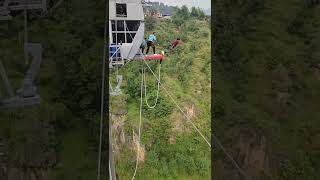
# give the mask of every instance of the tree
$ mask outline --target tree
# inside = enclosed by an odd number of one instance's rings
[[[198,15],[198,18],[202,20],[203,19],[205,18],[205,14],[204,11],[199,8],[198,9],[198,13],[197,11]]]
[[[180,16],[173,16],[172,22],[179,27],[180,26],[184,23],[184,19]]]
[[[191,14],[189,14],[193,17],[199,17],[199,13],[197,8],[196,7],[192,7],[191,10]]]
[[[181,15],[184,19],[188,19],[190,17],[190,13],[188,8],[186,7],[188,6],[183,5],[179,11],[178,10],[179,15]]]
[[[198,7],[199,8],[193,7],[192,6],[190,16],[193,17],[199,18],[199,19],[203,20],[205,18],[205,14],[203,10],[202,9]]]
[[[145,20],[145,24],[146,30],[153,30],[155,26],[156,22],[156,19],[153,17],[147,16]]]

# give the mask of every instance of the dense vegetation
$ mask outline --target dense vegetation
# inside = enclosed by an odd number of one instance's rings
[[[180,45],[171,53],[167,54],[161,70],[161,80],[164,86],[168,89],[175,99],[183,109],[191,118],[209,140],[210,138],[211,128],[211,109],[211,74],[211,32],[209,26],[209,21],[205,21],[194,11],[192,15],[185,6],[180,9],[176,9],[172,21],[168,20],[161,20],[149,18],[146,19],[146,37],[153,31],[157,32],[158,43],[156,53],[160,53],[160,51],[165,49],[176,38],[181,38],[184,43]],[[144,154],[139,163],[136,179],[210,179],[211,175],[211,150],[205,142],[186,120],[161,87],[159,102],[155,109],[148,109],[144,102],[143,104],[141,138],[141,150],[140,155]],[[129,63],[118,72],[124,76],[123,95],[111,98],[111,111],[115,115],[113,119],[114,126],[113,130],[116,165],[117,172],[120,179],[130,179],[133,174],[136,160],[135,139],[138,132],[140,96],[141,74],[142,62],[137,61]],[[147,97],[152,105],[156,96],[157,85],[155,77],[147,70]],[[159,62],[148,62],[157,75],[158,73]],[[114,71],[110,77],[114,79],[116,72]]]
[[[281,0],[247,1],[215,0],[213,7],[214,16],[213,20],[215,56],[214,61],[214,110],[213,114],[215,131],[228,151],[232,154],[248,175],[256,179],[298,180],[303,179],[314,180],[319,179],[320,161],[319,129],[320,125],[318,108],[320,97],[319,74],[320,52],[320,8],[319,1]],[[237,171],[219,150],[215,149],[213,157],[214,171],[212,172],[215,180],[221,179],[241,179],[241,175]]]
[[[35,18],[30,12],[29,31],[29,41],[43,44],[43,60],[40,72],[36,82],[39,93],[43,101],[41,105],[14,110],[0,110],[0,141],[7,146],[7,163],[0,162],[0,166],[7,166],[9,177],[18,176],[37,176],[41,179],[51,179],[64,180],[81,179],[85,180],[93,179],[96,175],[99,112],[101,77],[100,73],[102,58],[105,9],[105,1],[95,0],[73,0],[65,1],[48,17],[41,19]],[[23,56],[23,13],[17,13],[13,20],[8,22],[0,22],[0,56],[8,72],[9,77],[15,89],[18,88],[27,68]],[[103,174],[106,175],[106,161],[103,159]]]

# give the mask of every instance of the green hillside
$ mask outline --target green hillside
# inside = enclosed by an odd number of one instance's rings
[[[226,148],[249,175],[255,179],[298,180],[304,179],[309,180],[320,179],[318,171],[320,170],[319,115],[318,107],[320,98],[319,89],[319,82],[320,18],[320,6],[318,1],[279,0],[273,1],[269,0],[259,1],[218,1],[214,2],[214,37],[215,55],[214,64],[215,68],[214,83],[214,117],[215,131]],[[214,180],[225,179],[242,179],[237,171],[219,150],[215,150],[213,157],[214,170],[213,174]]]
[[[199,128],[207,138],[210,138],[211,130],[211,38],[211,33],[209,22],[203,20],[197,16],[190,16],[190,13],[183,8],[173,17],[173,21],[163,21],[147,18],[146,26],[147,28],[146,37],[153,31],[157,32],[157,37],[159,44],[156,51],[159,53],[163,50],[176,38],[181,38],[184,43],[180,45],[171,53],[167,55],[162,65],[161,74],[161,81],[166,88],[172,95],[182,108],[186,112],[190,115],[191,119]],[[165,91],[161,87],[159,101],[155,109],[148,109],[145,103],[143,103],[141,137],[141,150],[140,154],[144,155],[139,162],[136,179],[210,179],[211,175],[211,152],[210,148],[169,98]],[[114,116],[113,121],[114,126],[113,133],[116,164],[116,169],[119,179],[129,179],[133,176],[136,159],[136,154],[133,133],[138,134],[140,95],[141,71],[143,62],[139,61],[135,61],[127,64],[124,68],[120,69],[119,74],[124,75],[123,91],[123,95],[116,97],[111,97],[111,110],[115,115],[118,112],[127,112],[123,114]],[[157,84],[155,77],[147,70],[147,96],[149,104],[153,104],[156,96]],[[148,62],[155,73],[158,74],[159,61],[153,62]],[[109,77],[115,79],[116,70]]]

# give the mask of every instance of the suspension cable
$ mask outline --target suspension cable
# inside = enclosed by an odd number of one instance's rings
[[[225,149],[219,141],[217,137],[213,134],[212,135],[214,141],[214,145],[215,143],[217,147],[218,146],[229,159],[232,163],[244,177],[248,180],[252,179],[245,173],[245,172],[238,164],[233,158]]]

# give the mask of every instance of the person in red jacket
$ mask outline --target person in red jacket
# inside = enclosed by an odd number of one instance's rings
[[[171,49],[170,50],[174,49],[177,45],[182,43],[183,42],[179,39],[181,38],[178,38],[174,40],[171,45]]]
[[[177,45],[182,43],[182,40],[179,38],[175,39],[174,41],[172,41],[171,45],[169,45],[165,52],[167,53],[170,52],[175,48],[176,48]]]

